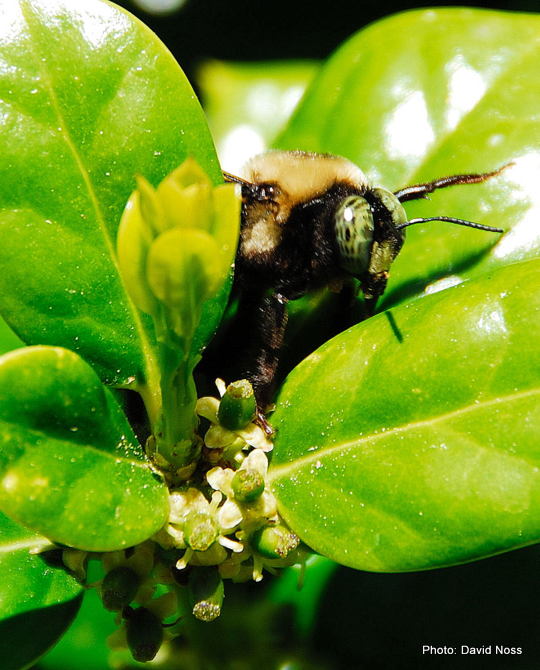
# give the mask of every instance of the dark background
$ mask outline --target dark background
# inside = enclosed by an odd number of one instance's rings
[[[428,572],[399,575],[377,575],[340,568],[331,579],[322,600],[311,650],[326,667],[351,670],[438,668],[505,670],[515,668],[530,670],[540,667],[539,576],[540,548],[532,547],[464,566]],[[267,2],[252,0],[189,0],[178,12],[165,16],[153,16],[137,8],[128,0],[116,3],[127,8],[151,27],[169,47],[192,82],[198,65],[208,59],[251,61],[307,58],[322,59],[329,55],[341,42],[366,24],[395,12],[434,4],[374,1],[338,0],[323,4],[301,0],[274,0]],[[421,656],[422,644],[457,646],[463,645],[494,645],[491,656]],[[482,6],[500,10],[539,11],[540,1],[515,1],[493,0],[488,4],[453,3],[458,6]],[[494,656],[496,644],[522,648],[523,654],[511,656]]]
[[[239,61],[301,58],[318,59],[325,58],[345,39],[364,25],[395,12],[421,7],[440,6],[481,6],[499,10],[540,11],[540,0],[493,0],[489,3],[393,2],[389,0],[332,0],[326,3],[304,0],[188,0],[178,12],[165,16],[154,16],[137,8],[130,0],[117,0],[117,4],[125,7],[140,18],[157,33],[173,53],[191,79],[197,64],[209,58]]]

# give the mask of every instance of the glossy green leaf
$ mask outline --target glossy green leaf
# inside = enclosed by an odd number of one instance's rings
[[[70,624],[76,614],[80,604],[82,587],[65,569],[48,566],[45,555],[31,554],[30,550],[41,550],[49,544],[46,539],[22,527],[0,513],[0,567],[2,575],[0,582],[0,656],[3,670],[16,670],[27,667],[52,646]]]
[[[378,571],[416,570],[465,562],[535,542],[540,539],[540,342],[535,335],[540,330],[540,259],[508,266],[375,317],[341,334],[312,354],[291,373],[282,390],[272,422],[278,430],[269,477],[283,517],[310,547],[334,560],[356,568]]]
[[[147,321],[131,302],[119,275],[115,252],[116,231],[125,203],[135,186],[135,174],[143,174],[154,186],[189,155],[194,156],[217,184],[222,179],[203,114],[188,82],[168,51],[146,27],[115,5],[99,0],[78,3],[65,0],[4,0],[0,28],[0,238],[4,270],[0,279],[0,311],[27,343],[62,345],[77,351],[96,368],[104,381],[120,386],[147,383],[155,390],[157,383],[152,332]]]
[[[434,193],[428,201],[405,204],[409,217],[447,215],[499,226],[508,231],[503,237],[442,223],[430,223],[409,229],[404,248],[393,267],[386,297],[387,304],[422,291],[431,282],[452,273],[454,281],[503,264],[537,256],[540,249],[540,192],[538,188],[540,177],[540,80],[537,74],[540,51],[540,17],[535,15],[454,8],[408,12],[387,18],[364,29],[344,44],[321,70],[277,144],[281,148],[328,152],[343,155],[357,163],[374,183],[393,189],[455,173],[490,171],[513,160],[514,166],[485,184],[454,187]]]
[[[57,542],[90,551],[108,551],[134,545],[145,540],[164,524],[168,513],[167,488],[153,472],[128,423],[112,395],[102,384],[92,369],[74,353],[64,349],[49,347],[31,347],[9,353],[0,359],[0,508],[11,517]]]
[[[19,348],[24,346],[24,344],[15,334],[9,327],[4,320],[0,318],[0,354],[3,354],[14,349]]]
[[[306,88],[318,69],[318,64],[311,61],[280,61],[256,63],[236,63],[216,61],[210,61],[203,64],[197,73],[196,82],[200,90],[203,103],[223,167],[231,173],[238,173],[247,159],[255,153],[265,151],[288,120]]]

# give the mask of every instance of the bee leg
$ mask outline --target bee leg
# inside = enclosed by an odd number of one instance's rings
[[[283,344],[287,320],[287,299],[280,294],[275,293],[267,294],[261,293],[255,301],[252,295],[249,301],[250,317],[250,324],[246,331],[250,344],[244,358],[244,375],[253,385],[258,408],[256,422],[264,429],[267,434],[271,435],[273,430],[265,417],[265,412],[271,401],[274,391],[275,377]]]

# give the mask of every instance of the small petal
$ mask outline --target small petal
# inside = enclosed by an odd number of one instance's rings
[[[255,448],[267,452],[273,450],[273,444],[267,437],[264,431],[260,427],[252,423],[243,429],[235,432],[246,441],[246,443]]]
[[[62,560],[65,566],[73,572],[80,581],[85,580],[86,574],[86,564],[87,552],[74,549],[64,549],[62,553]]]
[[[174,591],[170,591],[152,600],[148,605],[148,609],[161,620],[162,620],[175,614],[178,606],[178,600],[177,595]]]
[[[111,552],[107,552],[103,554],[102,559],[103,567],[105,572],[108,572],[114,568],[119,566],[125,563],[125,555],[123,551],[115,551]]]
[[[236,434],[233,432],[223,428],[218,425],[212,425],[206,433],[204,439],[205,443],[208,448],[221,448],[230,445],[236,438]]]
[[[211,498],[210,509],[210,513],[214,515],[218,508],[218,507],[221,502],[223,498],[223,494],[219,491],[214,491],[212,494]]]
[[[190,488],[186,491],[174,491],[169,495],[170,510],[169,523],[182,524],[187,514],[196,511],[204,512],[208,510],[209,504],[202,492],[194,488]]]
[[[225,394],[226,390],[226,386],[225,382],[221,378],[217,378],[215,381],[216,386],[221,398]]]
[[[248,454],[241,466],[240,469],[256,470],[265,480],[268,470],[268,459],[263,449],[255,449]]]
[[[227,530],[234,528],[242,521],[243,517],[242,511],[238,505],[231,500],[227,500],[219,509],[217,513],[217,519],[221,528]]]
[[[244,545],[238,542],[232,540],[224,536],[220,536],[218,542],[223,546],[231,550],[236,553],[242,552],[244,548]]]
[[[204,551],[200,551],[194,552],[190,562],[192,565],[209,566],[219,565],[220,564],[227,559],[227,552],[218,542],[214,542],[208,550]]]
[[[201,416],[207,419],[213,423],[217,423],[217,414],[219,406],[219,400],[213,397],[202,397],[197,401],[196,408],[196,413]]]
[[[138,590],[136,595],[134,601],[140,605],[145,605],[152,600],[156,590],[156,585],[148,581],[145,581]]]
[[[231,486],[231,482],[235,472],[229,468],[214,467],[206,473],[206,478],[209,484],[214,490],[219,490],[228,497],[232,494]]]
[[[169,524],[154,535],[152,539],[165,549],[182,548],[186,548],[183,532],[179,529],[172,525]]]
[[[277,515],[277,505],[275,497],[272,494],[265,490],[256,502],[248,506],[244,506],[244,521],[243,526],[258,526],[263,521],[270,521]]]
[[[134,552],[126,561],[126,566],[130,567],[133,571],[141,577],[146,577],[151,571],[154,565],[154,544],[150,542],[146,542],[135,547]]]

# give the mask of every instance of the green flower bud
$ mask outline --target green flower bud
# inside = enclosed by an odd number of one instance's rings
[[[212,222],[213,213],[212,192],[212,185],[209,178],[193,158],[189,158],[160,183],[157,190],[158,197],[165,213],[168,228],[179,227],[195,227],[209,232]]]
[[[224,589],[223,582],[217,569],[213,568],[197,568],[190,573],[188,585],[189,593],[193,609],[193,615],[198,619],[202,621],[209,622],[215,619],[220,615],[224,594]]]
[[[273,526],[264,526],[254,533],[251,539],[251,543],[254,549],[265,558],[272,559],[285,559],[289,553],[297,548],[299,544],[299,538],[287,528],[281,525],[275,525]]]
[[[135,191],[131,196],[126,206],[119,225],[117,240],[117,252],[120,269],[130,295],[138,308],[147,314],[154,315],[158,312],[158,303],[149,286],[146,276],[146,263],[148,252],[154,236],[151,228],[142,217],[139,192]]]
[[[146,662],[153,660],[160,648],[163,641],[163,630],[161,620],[146,608],[141,607],[134,610],[130,610],[126,617],[127,644],[135,661]]]
[[[148,282],[155,296],[172,309],[183,309],[194,288],[198,294],[199,300],[203,300],[212,295],[218,289],[222,274],[221,260],[218,247],[213,237],[204,231],[193,228],[174,228],[163,233],[154,241],[150,249],[147,262],[147,272]]]
[[[109,571],[104,578],[101,585],[101,596],[105,609],[112,611],[119,611],[128,605],[132,601],[136,594],[141,582],[140,577],[131,569],[125,566],[119,566]]]
[[[248,503],[253,502],[259,498],[263,492],[265,487],[265,483],[262,474],[255,470],[247,469],[241,469],[236,471],[232,479],[231,484],[235,499],[240,502]]]
[[[156,191],[150,183],[143,176],[137,176],[137,189],[139,197],[138,203],[140,210],[140,214],[144,223],[151,233],[153,237],[166,228],[165,220],[165,216],[161,202]]]
[[[195,512],[190,514],[183,527],[185,542],[190,548],[196,551],[206,551],[216,540],[219,534],[219,529],[212,515],[202,512]]]
[[[197,325],[203,303],[218,292],[230,274],[237,243],[240,218],[240,199],[233,184],[224,184],[214,187],[208,176],[192,157],[188,159],[164,179],[156,190],[144,177],[137,177],[137,189],[130,197],[120,223],[117,245],[119,265],[126,285],[137,307],[160,322],[163,317],[163,305],[172,329],[181,337],[190,338]]]
[[[239,430],[243,428],[255,418],[256,406],[256,402],[252,386],[248,380],[244,379],[229,384],[221,400],[218,411],[218,418],[220,425],[229,430]]]

